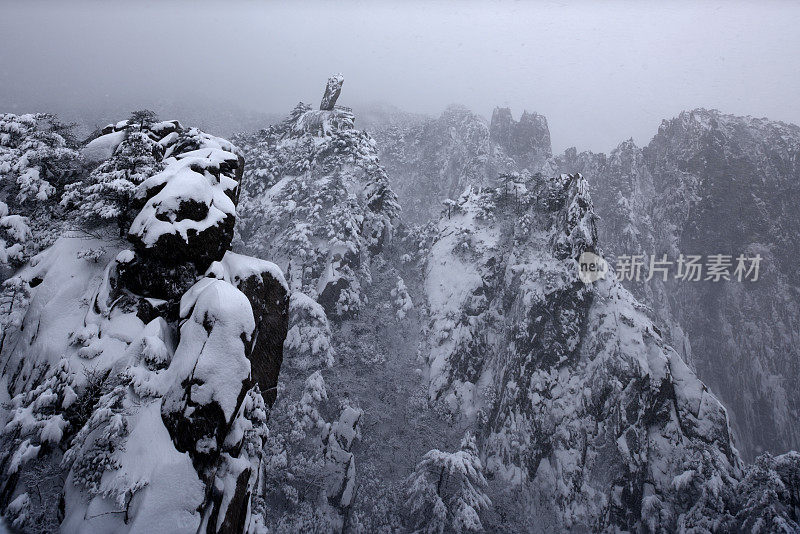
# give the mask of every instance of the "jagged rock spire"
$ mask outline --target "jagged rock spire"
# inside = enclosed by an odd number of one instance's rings
[[[541,165],[543,161],[552,156],[552,149],[549,129],[546,117],[524,110],[518,122],[514,120],[510,108],[495,108],[492,116],[490,126],[490,134],[493,140],[498,144],[523,167],[534,169]]]
[[[328,111],[333,110],[340,93],[344,80],[343,74],[335,74],[328,79],[323,97],[320,106],[320,110],[326,110]]]

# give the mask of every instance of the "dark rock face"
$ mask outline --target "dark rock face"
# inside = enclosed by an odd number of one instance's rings
[[[164,172],[144,182],[138,189],[133,207],[141,212],[134,222],[136,230],[129,232],[127,236],[134,248],[136,258],[120,266],[119,272],[122,285],[142,297],[162,299],[175,303],[207,268],[212,262],[221,258],[230,248],[234,233],[235,213],[231,210],[214,219],[210,211],[220,214],[219,207],[212,202],[190,198],[170,197],[166,190],[174,179],[185,179],[187,169],[181,169],[184,174]],[[244,161],[241,156],[228,151],[218,150],[220,157],[211,164],[200,161],[190,164],[191,175],[200,183],[210,182],[211,188],[218,187],[226,198],[235,203],[238,196],[238,185],[243,173]],[[207,140],[199,131],[184,129],[175,121],[160,124],[156,131],[160,135],[179,134],[175,144],[169,147],[169,155],[178,158],[202,148]],[[146,233],[146,225],[155,226],[161,224],[166,230]],[[145,215],[148,209],[151,213],[149,222]],[[176,190],[175,195],[182,195],[181,191]]]
[[[195,379],[184,380],[179,389],[171,392],[173,396],[180,396],[172,404],[165,404],[162,415],[165,425],[169,431],[177,450],[181,452],[188,452],[196,469],[201,472],[206,472],[218,462],[220,453],[224,450],[223,443],[230,429],[230,424],[227,417],[218,404],[204,404],[192,399],[192,388],[204,385],[202,381]],[[201,441],[206,443],[203,449],[198,451],[198,445]],[[246,384],[242,383],[242,397]]]
[[[796,334],[800,324],[800,306],[791,295],[796,294],[799,281],[796,258],[800,247],[800,216],[794,207],[800,203],[800,127],[786,124],[698,109],[663,122],[658,133],[644,149],[627,140],[608,155],[568,151],[558,159],[560,169],[585,173],[598,211],[600,240],[609,256],[624,254],[666,255],[673,261],[681,254],[762,255],[759,282],[663,281],[657,276],[649,282],[625,282],[638,298],[653,309],[660,326],[673,345],[728,407],[740,450],[748,459],[765,450],[777,453],[800,446],[800,434],[795,423],[800,417],[800,387],[794,378],[800,373],[800,356]]]
[[[249,480],[252,474],[251,469],[244,469],[236,479],[232,501],[228,504],[220,529],[216,528],[221,502],[223,495],[221,491],[218,495],[216,505],[207,525],[206,534],[236,534],[246,532],[249,507],[250,493]]]
[[[337,100],[340,95],[344,79],[344,78],[341,74],[337,74],[328,79],[319,109],[325,111],[329,111],[333,110]]]
[[[336,306],[340,299],[343,292],[347,291],[352,286],[348,279],[344,278],[340,278],[327,284],[326,284],[323,290],[320,294],[317,300],[325,311],[326,315],[332,316],[336,316]],[[352,316],[352,312],[343,314],[339,313],[344,317],[348,317]]]
[[[499,107],[494,109],[491,119],[490,126],[490,132],[492,137],[500,144],[506,147],[513,145],[514,132],[514,127],[517,123],[513,118],[512,113],[510,108],[501,108]]]
[[[193,285],[200,273],[193,263],[175,263],[169,258],[152,258],[148,260],[138,255],[130,262],[119,266],[119,275],[122,286],[136,294],[150,298],[163,299],[173,304],[172,309],[182,295]]]
[[[285,284],[275,278],[272,273],[266,271],[262,273],[254,273],[243,279],[234,279],[234,285],[246,295],[252,307],[256,328],[248,355],[251,365],[252,380],[258,384],[265,402],[268,407],[274,403],[276,397],[278,378],[283,358],[283,345],[288,329],[289,295]]]
[[[243,532],[252,491],[253,469],[245,469],[235,475],[234,484],[217,487],[218,470],[226,467],[227,457],[239,457],[242,443],[230,443],[230,436],[243,403],[252,390],[259,391],[268,407],[274,402],[284,343],[288,327],[288,289],[282,275],[274,264],[229,253],[235,219],[234,204],[238,198],[238,185],[242,176],[244,159],[219,148],[211,161],[201,160],[182,167],[174,174],[144,182],[141,188],[142,211],[133,224],[129,237],[136,251],[136,259],[124,265],[122,280],[134,283],[129,289],[141,291],[143,295],[172,301],[166,308],[174,310],[180,297],[179,318],[186,319],[180,333],[189,336],[207,336],[198,355],[184,354],[179,343],[175,357],[198,357],[195,370],[168,393],[161,415],[178,451],[188,452],[197,471],[207,488],[206,507],[208,533]],[[233,408],[218,401],[208,402],[207,392],[194,399],[197,391],[214,387],[233,388],[237,385],[228,381],[213,387],[212,376],[197,376],[212,358],[220,357],[207,348],[230,327],[225,325],[226,316],[235,317],[239,310],[226,297],[217,305],[233,306],[229,312],[215,317],[216,310],[210,307],[203,319],[204,333],[194,331],[186,324],[192,322],[197,311],[184,310],[184,302],[193,291],[199,291],[198,306],[206,290],[198,289],[197,274],[207,271],[206,276],[219,279],[220,288],[245,294],[254,326],[252,331],[242,330],[241,339],[231,340],[231,366],[235,365],[236,344],[243,343],[242,354],[249,362],[249,373],[241,376]],[[182,188],[170,189],[173,181],[191,179],[210,190],[209,198],[200,200],[179,198],[177,202],[168,193],[184,195]],[[177,146],[192,155],[208,144],[196,136],[181,140]],[[235,392],[214,392],[223,399]],[[146,218],[148,213],[164,224]],[[217,521],[221,513],[225,519]]]
[[[133,235],[130,239],[136,251],[143,256],[145,263],[151,260],[160,261],[168,257],[172,263],[183,263],[190,262],[197,268],[198,272],[203,272],[214,260],[219,258],[230,246],[233,235],[235,219],[227,216],[223,221],[199,232],[193,229],[188,230],[186,239],[174,234],[162,234],[155,243],[148,247],[137,237]],[[187,217],[178,220],[192,219]]]

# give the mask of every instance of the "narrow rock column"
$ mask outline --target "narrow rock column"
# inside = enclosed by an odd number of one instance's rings
[[[320,110],[328,111],[333,110],[341,91],[344,80],[343,74],[335,74],[328,79],[323,97],[320,106]]]

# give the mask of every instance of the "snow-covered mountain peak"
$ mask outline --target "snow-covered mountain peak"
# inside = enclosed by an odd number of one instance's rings
[[[672,344],[729,408],[738,443],[748,459],[765,450],[780,452],[798,445],[800,437],[791,421],[797,420],[800,394],[793,381],[775,378],[794,376],[798,371],[794,334],[800,311],[792,297],[800,280],[797,262],[799,217],[795,206],[800,198],[799,180],[800,126],[698,108],[664,121],[653,139],[642,149],[625,142],[607,155],[568,151],[557,159],[561,172],[581,172],[588,178],[598,212],[602,219],[599,229],[604,248],[611,257],[619,255],[667,256],[671,261],[688,254],[762,257],[765,274],[757,283],[663,280],[625,282],[638,298],[654,310],[654,317]]]
[[[389,187],[387,175],[378,158],[376,144],[370,135],[354,128],[354,117],[351,111],[330,105],[331,109],[315,110],[300,103],[283,122],[249,136],[238,137],[248,163],[243,180],[238,231],[242,249],[273,259],[288,273],[289,285],[319,301],[330,316],[352,316],[365,304],[361,285],[370,282],[369,265],[371,255],[377,253],[392,236],[400,211],[395,195]]]
[[[579,279],[577,258],[585,251],[598,251],[595,215],[586,181],[579,174],[552,177],[511,175],[497,188],[471,189],[448,206],[427,259],[426,282],[430,312],[429,395],[458,418],[474,421],[480,431],[487,470],[500,480],[522,486],[524,498],[540,503],[536,518],[553,528],[641,528],[656,514],[674,527],[679,515],[697,503],[686,504],[675,490],[674,480],[700,462],[710,462],[710,471],[693,481],[699,488],[720,476],[731,484],[740,473],[740,461],[732,443],[725,410],[663,339],[634,298],[612,276],[587,285]]]

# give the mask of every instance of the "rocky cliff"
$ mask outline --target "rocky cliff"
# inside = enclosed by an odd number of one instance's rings
[[[569,151],[559,159],[559,168],[583,172],[591,185],[600,219],[599,230],[606,251],[612,256],[623,254],[667,255],[673,262],[680,254],[752,256],[762,256],[759,279],[754,282],[724,281],[663,281],[659,275],[649,282],[625,282],[638,297],[652,309],[668,338],[728,406],[740,448],[748,458],[764,450],[776,452],[798,447],[797,419],[800,394],[793,379],[800,370],[797,337],[800,326],[800,310],[797,304],[797,268],[794,260],[800,221],[794,207],[798,200],[800,129],[793,125],[699,109],[663,122],[656,136],[644,149],[626,141],[607,156]]]
[[[517,486],[521,489],[513,499],[523,516],[500,521],[503,529],[539,527],[543,530],[635,530],[688,528],[696,497],[718,482],[731,486],[740,475],[741,463],[732,443],[725,409],[660,335],[631,294],[612,278],[586,285],[578,277],[578,257],[597,250],[596,220],[586,181],[579,175],[562,175],[554,179],[536,178],[516,184],[513,195],[504,188],[466,191],[449,217],[442,220],[428,259],[426,286],[430,311],[429,394],[458,416],[474,422],[482,439],[482,453],[489,476],[495,484]]]
[[[798,127],[770,120],[733,116],[698,108],[662,124],[653,140],[642,148],[629,139],[607,154],[569,150],[552,158],[546,122],[540,115],[526,113],[516,122],[508,109],[497,108],[488,124],[464,108],[452,107],[436,119],[387,120],[385,126],[372,126],[380,147],[380,154],[409,221],[421,223],[438,218],[444,198],[456,198],[468,186],[496,186],[502,173],[583,173],[595,199],[601,247],[613,263],[618,256],[643,254],[645,261],[665,255],[674,263],[682,255],[762,256],[760,279],[754,283],[662,280],[660,276],[646,282],[648,266],[643,267],[641,279],[623,282],[646,307],[666,339],[728,406],[736,439],[745,457],[752,458],[762,451],[780,452],[797,447],[798,392],[791,377],[798,373],[797,336],[800,315],[795,302],[797,270],[794,264],[798,219],[792,207],[796,202]]]
[[[73,229],[27,262],[24,245],[6,241],[5,251],[23,266],[4,284],[0,300],[0,428],[0,508],[10,526],[24,532],[473,532],[484,531],[797,532],[800,515],[800,456],[794,452],[742,462],[736,444],[752,454],[765,444],[793,444],[794,396],[796,316],[791,251],[794,245],[797,127],[697,110],[665,123],[647,148],[626,141],[608,155],[569,151],[553,159],[545,119],[525,112],[518,122],[499,108],[489,124],[462,108],[449,108],[438,120],[398,114],[373,137],[356,129],[355,114],[336,104],[344,79],[332,77],[318,110],[300,103],[282,123],[235,140],[242,148],[174,121],[157,122],[146,109],[106,129],[69,159],[80,158],[86,174],[53,178],[48,207]],[[581,259],[643,254],[710,253],[711,244],[719,254],[761,253],[762,269],[758,283],[588,280]],[[7,134],[0,153],[8,194],[36,176],[17,138]],[[35,132],[35,116],[3,116],[0,131]],[[409,204],[413,224],[403,224],[392,181]],[[10,240],[20,219],[6,213],[0,222]],[[586,175],[549,172],[556,167],[582,170]],[[732,427],[717,392],[733,409]],[[233,253],[232,247],[276,262]]]
[[[492,141],[504,149],[505,153],[514,160],[521,169],[537,170],[541,168],[552,155],[550,135],[546,117],[539,114],[524,111],[518,121],[514,120],[510,108],[496,108],[493,113],[490,124],[490,137]]]
[[[110,155],[129,137],[143,134],[153,142],[161,170],[143,180],[133,193],[134,218],[127,233],[127,243],[100,229],[69,232],[33,259],[5,287],[4,295],[25,309],[17,327],[3,332],[2,373],[8,411],[4,415],[1,491],[3,507],[10,524],[26,532],[241,532],[247,529],[260,496],[257,483],[260,477],[268,406],[273,403],[287,327],[288,289],[279,268],[268,262],[230,252],[243,161],[238,149],[228,142],[172,121],[145,125],[124,121],[105,129],[95,145],[108,145]]]

